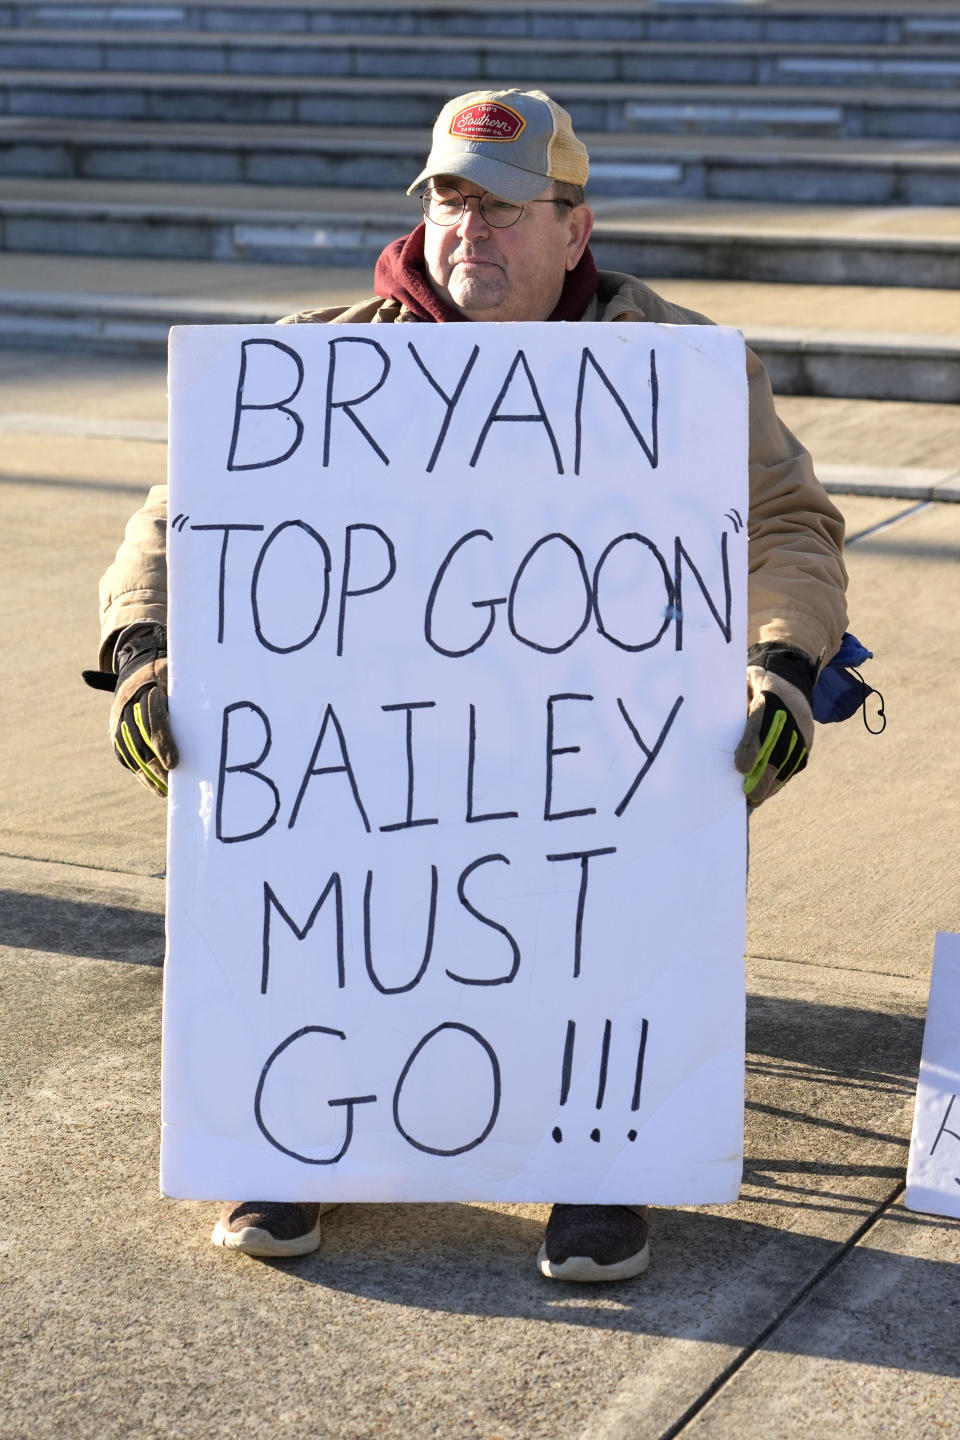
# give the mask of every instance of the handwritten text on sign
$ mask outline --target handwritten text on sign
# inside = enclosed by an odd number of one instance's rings
[[[740,1176],[743,1055],[744,802],[731,756],[744,721],[746,390],[742,337],[713,327],[466,324],[175,329],[171,345],[170,620],[172,717],[182,756],[171,794],[164,1078],[163,1187],[194,1198],[539,1200],[705,1202],[735,1198]]]

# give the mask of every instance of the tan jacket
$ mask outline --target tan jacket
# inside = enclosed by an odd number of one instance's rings
[[[776,415],[769,380],[759,360],[748,349],[749,423],[749,537],[748,644],[779,640],[817,659],[830,657],[837,651],[846,622],[845,592],[846,574],[842,558],[844,521],[816,479],[809,454]],[[114,643],[121,629],[138,622],[166,623],[166,486],[155,486],[128,524],[119,552],[100,582],[101,669],[111,670]],[[600,271],[597,293],[582,317],[582,321],[657,322],[676,324],[711,324],[706,317],[670,304],[637,279],[627,275]],[[302,312],[279,323],[421,323],[397,301],[374,298],[351,306]]]

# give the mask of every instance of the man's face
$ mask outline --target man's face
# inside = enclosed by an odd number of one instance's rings
[[[544,320],[551,314],[559,299],[566,273],[574,268],[584,252],[593,223],[592,212],[584,205],[565,210],[562,220],[552,204],[527,204],[519,221],[507,228],[493,228],[480,217],[478,200],[488,192],[469,181],[452,176],[436,176],[429,183],[434,188],[453,186],[469,201],[458,224],[445,227],[426,220],[425,257],[427,273],[434,290],[469,319],[488,321]],[[549,199],[554,188],[549,184],[537,199]]]

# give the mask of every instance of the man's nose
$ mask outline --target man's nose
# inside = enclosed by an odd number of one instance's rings
[[[464,198],[464,210],[457,227],[457,233],[465,239],[483,233],[488,233],[490,228],[480,212],[480,201],[482,197],[470,195]]]

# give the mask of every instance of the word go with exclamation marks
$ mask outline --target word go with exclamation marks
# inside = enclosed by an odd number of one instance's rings
[[[577,1029],[575,1020],[568,1020],[567,1025],[561,1072],[560,1106],[565,1106],[570,1092]],[[604,1023],[596,1097],[596,1110],[602,1110],[606,1093],[612,1034],[612,1022],[608,1018]],[[630,1111],[635,1112],[639,1110],[649,1023],[644,1017],[641,1023]],[[564,1137],[560,1127],[556,1126],[551,1133],[555,1143],[561,1143]],[[594,1128],[590,1133],[590,1139],[595,1142],[601,1141],[600,1128]],[[637,1130],[631,1127],[626,1137],[632,1142],[637,1138]]]

